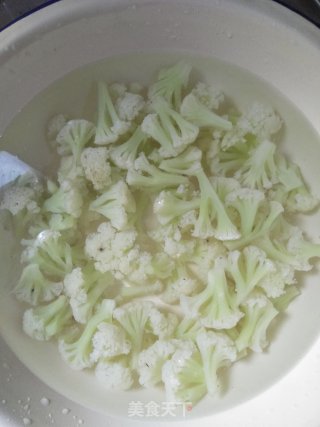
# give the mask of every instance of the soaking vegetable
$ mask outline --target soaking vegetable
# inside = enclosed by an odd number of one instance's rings
[[[299,168],[279,150],[276,138],[284,123],[272,106],[254,102],[245,111],[235,112],[220,89],[204,82],[190,83],[191,67],[183,61],[159,72],[158,79],[148,87],[132,92],[126,84],[98,82],[96,117],[65,120],[60,113],[49,125],[49,135],[54,137],[59,163],[55,176],[42,183],[30,172],[6,188],[0,203],[0,209],[9,211],[21,241],[23,270],[15,291],[16,297],[29,305],[23,316],[23,331],[35,340],[56,340],[63,360],[73,369],[94,371],[97,379],[108,389],[126,390],[138,384],[144,387],[163,386],[168,401],[196,403],[207,394],[218,394],[223,371],[250,353],[263,351],[269,345],[268,328],[299,293],[295,272],[311,270],[313,258],[320,258],[320,245],[309,241],[294,219],[317,208],[318,202],[310,192]]]

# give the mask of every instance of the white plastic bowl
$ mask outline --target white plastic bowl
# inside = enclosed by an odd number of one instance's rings
[[[70,0],[52,5],[17,23],[0,34],[0,98],[2,102],[0,117],[0,135],[20,110],[40,92],[65,74],[85,65],[116,55],[139,53],[181,52],[206,57],[212,56],[244,69],[269,83],[302,112],[316,133],[320,134],[320,72],[320,31],[300,18],[268,0],[196,0],[140,0],[135,2],[120,0]],[[192,418],[232,411],[238,405],[258,395],[276,383],[296,365],[312,347],[314,351],[320,351],[320,344],[316,343],[320,330],[320,298],[319,273],[306,276],[303,294],[291,307],[288,319],[284,319],[268,352],[238,364],[232,371],[228,392],[221,398],[213,401],[207,397],[187,417]],[[10,296],[0,300],[0,331],[5,340],[23,363],[44,382],[65,396],[86,406],[111,415],[127,416],[130,402],[139,401],[165,401],[162,391],[136,390],[124,393],[106,391],[98,385],[91,375],[72,371],[62,362],[54,343],[36,343],[23,334],[21,328],[21,308]],[[26,125],[26,140],[13,142],[12,149],[37,168],[45,169],[48,153],[41,141],[42,130],[33,130]],[[47,99],[38,115],[39,124],[53,112],[61,112],[83,98],[88,82],[76,94],[70,81],[69,90]],[[317,157],[304,151],[312,148],[302,135],[292,148],[292,157],[299,157],[308,180],[317,192],[319,177]],[[14,283],[17,259],[12,255],[6,242],[0,246],[1,284]],[[119,79],[150,72],[151,66],[145,71],[143,62],[135,61],[130,70],[113,70],[113,75],[118,75]],[[308,227],[316,236],[319,218],[309,221]],[[243,96],[249,99],[253,95],[247,82],[243,84]],[[299,128],[292,123],[291,134],[299,132]]]

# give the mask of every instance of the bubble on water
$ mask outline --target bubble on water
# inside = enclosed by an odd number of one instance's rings
[[[50,404],[50,400],[46,397],[42,397],[40,401],[43,406],[48,406]]]

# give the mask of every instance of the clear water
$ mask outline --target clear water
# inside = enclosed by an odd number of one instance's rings
[[[50,172],[54,152],[46,142],[46,124],[51,117],[58,113],[67,114],[70,118],[83,117],[92,120],[94,116],[95,98],[95,82],[101,78],[109,82],[139,82],[147,85],[155,76],[159,68],[176,62],[183,59],[194,65],[193,79],[201,78],[221,88],[232,103],[240,109],[254,101],[260,101],[272,105],[280,114],[285,124],[281,137],[281,145],[284,152],[301,167],[308,183],[312,186],[315,172],[319,183],[318,160],[320,153],[320,138],[300,111],[282,94],[268,83],[258,78],[247,71],[213,58],[199,57],[177,54],[137,54],[116,57],[95,63],[72,72],[48,87],[45,91],[39,94],[19,113],[11,123],[0,140],[0,148],[19,155],[24,161],[46,173]],[[314,190],[320,192],[316,184]]]
[[[49,119],[60,112],[70,118],[86,118],[94,121],[96,102],[96,82],[101,79],[110,82],[138,82],[146,86],[155,78],[159,69],[173,64],[180,60],[185,60],[194,66],[191,80],[202,80],[215,85],[224,92],[230,104],[241,110],[255,101],[270,104],[280,115],[285,123],[278,140],[282,151],[300,166],[306,180],[315,194],[320,197],[320,170],[318,166],[320,155],[320,138],[303,114],[282,94],[267,82],[240,68],[211,57],[189,56],[185,54],[159,53],[155,54],[138,54],[113,57],[76,70],[55,82],[33,99],[13,120],[0,139],[0,150],[6,150],[17,155],[25,162],[49,176],[54,175],[56,155],[54,147],[47,142],[46,130]],[[304,226],[314,238],[320,238],[320,234],[316,236],[314,230],[320,230],[320,220],[319,215],[306,218]],[[2,270],[11,271],[9,259]],[[3,258],[7,257],[7,249],[1,245],[0,252],[4,251]],[[6,279],[7,284],[13,282]]]
[[[61,113],[70,118],[84,118],[95,121],[96,97],[96,82],[101,79],[110,83],[117,82],[123,82],[127,83],[138,82],[146,86],[155,78],[159,69],[173,64],[180,60],[184,60],[193,65],[191,80],[202,80],[215,85],[224,92],[229,103],[240,110],[256,101],[264,102],[271,105],[281,116],[284,122],[284,126],[278,138],[281,150],[300,166],[304,176],[314,193],[320,197],[320,171],[318,167],[318,160],[320,156],[320,138],[311,125],[299,110],[282,94],[267,82],[240,68],[213,58],[191,56],[179,54],[160,53],[155,54],[137,54],[113,57],[73,71],[49,86],[46,90],[35,96],[31,102],[17,114],[0,139],[0,149],[18,155],[22,160],[47,176],[54,176],[55,167],[57,158],[54,147],[48,143],[46,135],[47,123],[55,115]],[[305,223],[305,227],[314,235],[314,220],[320,225],[320,219],[313,218]],[[6,270],[13,271],[8,266],[10,262],[5,264]],[[12,279],[5,282],[12,285]]]
[[[60,79],[34,98],[14,119],[0,140],[0,148],[20,156],[22,160],[46,174],[52,174],[55,152],[46,142],[46,125],[49,119],[58,113],[66,114],[71,118],[82,117],[93,120],[95,100],[95,84],[97,80],[104,79],[108,82],[128,82],[137,81],[143,84],[149,84],[159,68],[176,62],[182,58],[195,66],[194,77],[203,79],[222,89],[232,104],[241,109],[255,101],[268,103],[280,114],[286,124],[279,139],[281,150],[300,166],[306,180],[316,195],[320,197],[320,169],[318,165],[320,156],[320,138],[303,114],[281,93],[269,84],[246,71],[212,58],[167,54],[137,54],[105,60],[75,71]],[[232,406],[260,392],[290,370],[315,340],[319,332],[319,304],[320,292],[318,272],[304,276],[305,290],[293,305],[292,316],[290,309],[273,343],[270,352],[236,365],[233,370],[228,393],[222,399],[215,403],[217,411]],[[0,302],[0,318],[6,326],[1,332],[14,351],[18,354],[22,345],[25,350],[22,360],[43,378],[47,368],[45,363],[35,369],[35,360],[45,360],[51,350],[46,344],[34,343],[22,334],[19,308],[17,303],[11,298],[2,298]],[[13,276],[15,259],[9,253],[7,245],[0,245],[0,257],[1,285],[15,282]],[[315,240],[320,240],[320,219],[318,214],[307,217],[304,226]],[[77,373],[74,379],[90,389],[88,378]],[[50,356],[58,369],[62,369],[60,359],[54,352]],[[129,399],[136,400],[136,395],[130,395]],[[212,412],[211,403],[207,413]],[[0,236],[4,240],[7,236]]]

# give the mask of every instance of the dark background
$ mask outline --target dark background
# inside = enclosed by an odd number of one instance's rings
[[[53,3],[58,0],[0,0],[0,30],[4,28],[19,18],[28,14],[33,10],[37,10],[47,4]],[[282,4],[299,13],[320,27],[320,0],[273,0]]]

